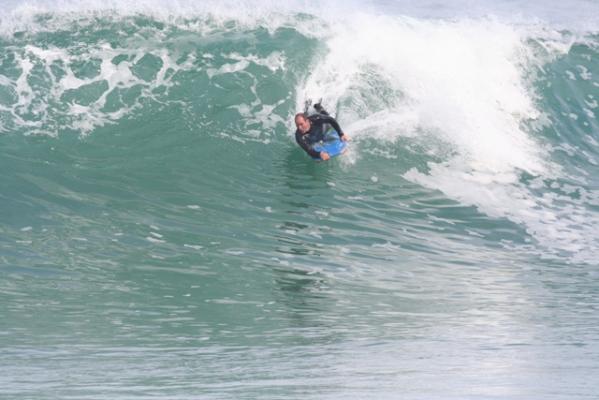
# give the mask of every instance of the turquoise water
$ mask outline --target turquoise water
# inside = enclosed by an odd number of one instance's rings
[[[570,10],[527,7],[510,19],[511,2],[480,12],[459,4],[441,11],[433,3],[412,9],[400,2],[371,3],[368,7],[326,5],[317,13],[303,6],[248,3],[232,5],[144,2],[128,7],[87,2],[12,2],[0,20],[0,384],[0,398],[336,399],[340,398],[471,399],[594,399],[599,361],[599,112],[599,36],[591,2],[572,2]],[[293,142],[293,117],[308,97],[322,100],[353,139],[348,154],[325,163],[315,163]],[[589,16],[582,24],[573,23],[582,14]]]

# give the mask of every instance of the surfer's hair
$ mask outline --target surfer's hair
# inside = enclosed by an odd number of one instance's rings
[[[297,120],[298,117],[300,117],[304,119],[308,119],[308,117],[307,113],[302,112],[295,114],[294,120]]]

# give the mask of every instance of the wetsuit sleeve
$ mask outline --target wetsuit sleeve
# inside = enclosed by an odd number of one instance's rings
[[[295,134],[295,139],[298,145],[307,153],[312,157],[316,157],[316,158],[320,157],[320,153],[314,150],[303,140],[301,140],[302,134],[301,134],[298,129]]]
[[[328,123],[335,129],[339,136],[340,137],[344,135],[344,133],[341,128],[337,121],[332,117],[323,115],[322,117],[321,115],[321,120],[326,123]]]

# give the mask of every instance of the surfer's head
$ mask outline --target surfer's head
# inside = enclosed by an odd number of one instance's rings
[[[301,133],[305,133],[309,131],[311,127],[311,124],[305,113],[299,113],[295,115],[295,123],[297,128]]]

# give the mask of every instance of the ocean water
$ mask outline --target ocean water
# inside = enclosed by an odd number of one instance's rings
[[[325,2],[59,1],[8,0],[0,14],[0,399],[596,399],[599,369],[599,4],[581,0],[550,4],[516,1],[439,3],[432,1]],[[320,99],[353,139],[348,154],[325,163],[315,163],[295,145],[293,117],[307,98]]]

